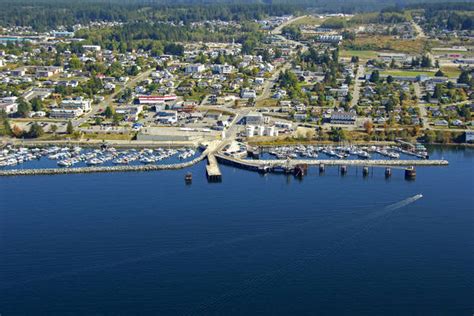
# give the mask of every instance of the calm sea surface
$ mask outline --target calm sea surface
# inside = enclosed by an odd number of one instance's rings
[[[405,182],[402,170],[394,170],[391,179],[385,181],[383,169],[373,169],[367,178],[363,178],[361,169],[350,168],[346,177],[339,176],[336,168],[329,168],[321,177],[315,168],[302,181],[283,175],[271,174],[266,176],[222,165],[223,183],[207,184],[204,162],[188,170],[135,173],[90,174],[0,178],[0,315],[7,315],[277,315],[471,315],[474,311],[474,149],[431,149],[430,157],[450,160],[450,167],[417,168],[417,181]],[[193,185],[185,186],[184,176],[190,170],[193,174]]]

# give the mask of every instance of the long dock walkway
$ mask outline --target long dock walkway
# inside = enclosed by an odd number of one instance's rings
[[[366,166],[395,167],[422,166],[446,166],[450,163],[446,160],[333,160],[327,159],[319,160],[305,160],[301,159],[283,160],[249,160],[241,159],[219,154],[215,156],[219,162],[230,164],[239,167],[251,170],[261,170],[264,168],[278,168],[280,167],[293,168],[298,165],[318,166],[322,164],[328,166]]]

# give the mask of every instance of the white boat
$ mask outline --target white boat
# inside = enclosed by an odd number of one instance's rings
[[[85,163],[90,166],[102,164],[105,161],[100,160],[102,159],[97,158],[93,158],[89,160]]]

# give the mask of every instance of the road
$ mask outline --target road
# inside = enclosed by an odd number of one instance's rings
[[[278,26],[270,32],[272,33],[270,34],[281,34],[281,32],[284,27],[289,25],[297,21],[306,17],[308,16],[306,15],[302,16],[295,17],[285,22]]]
[[[416,38],[419,39],[426,38],[426,35],[420,25],[413,21],[411,22],[412,26],[415,30],[417,33]]]
[[[97,114],[101,110],[103,111],[107,106],[112,104],[115,97],[126,88],[132,88],[136,84],[141,81],[149,77],[153,70],[154,69],[150,69],[141,73],[127,82],[123,85],[118,87],[113,93],[105,97],[105,99],[101,103],[92,106],[92,110],[84,115],[77,119],[72,122],[74,127],[79,126],[87,121],[91,117]]]
[[[362,82],[365,80],[359,79],[364,76],[365,72],[365,67],[361,64],[360,63],[356,72],[356,76],[355,81],[352,98],[351,103],[351,107],[353,107],[357,105],[360,97],[360,92]]]
[[[286,61],[282,66],[275,71],[269,79],[265,81],[262,92],[256,99],[256,101],[260,101],[271,97],[271,91],[275,84],[279,76],[282,72],[287,70],[291,68],[291,62]],[[280,39],[288,44],[295,46],[302,46],[301,53],[303,53],[309,48],[300,42],[293,40],[288,39],[281,35],[281,29],[285,26],[305,17],[307,16],[301,16],[292,19],[284,23],[273,30],[271,34],[277,35]]]
[[[414,91],[418,101],[417,106],[419,110],[420,117],[422,124],[422,128],[425,129],[429,129],[429,125],[428,116],[426,109],[426,107],[420,101],[422,100],[421,89],[421,88],[418,82],[414,82]]]

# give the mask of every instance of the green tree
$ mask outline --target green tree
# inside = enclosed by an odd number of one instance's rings
[[[378,83],[380,80],[380,74],[378,70],[374,70],[371,75],[370,77],[370,81],[374,83]]]
[[[41,137],[44,133],[44,131],[42,127],[37,123],[36,122],[32,124],[28,133],[28,137],[35,138]]]
[[[113,117],[115,112],[114,111],[112,107],[111,106],[107,106],[104,112],[105,117],[109,119]]]
[[[69,120],[67,124],[67,130],[66,128],[67,134],[69,134],[70,135],[74,133],[74,128],[72,122]]]
[[[42,111],[44,107],[43,108],[43,103],[41,99],[39,98],[33,98],[31,101],[31,106],[33,111],[37,112],[38,111]]]
[[[469,72],[465,70],[463,71],[462,71],[458,78],[457,82],[463,84],[470,84],[470,81]]]
[[[32,109],[30,104],[23,98],[19,98],[18,101],[18,107],[17,112],[19,116],[23,117],[27,117],[29,113],[30,113]]]
[[[81,69],[82,65],[82,64],[80,60],[76,55],[72,55],[70,59],[69,64],[71,68],[77,70],[77,69]]]
[[[8,117],[7,113],[3,110],[0,110],[0,136],[7,136],[12,135],[12,130]]]
[[[421,67],[424,68],[431,68],[433,65],[431,58],[427,55],[423,55],[425,56],[422,56],[421,63]]]

